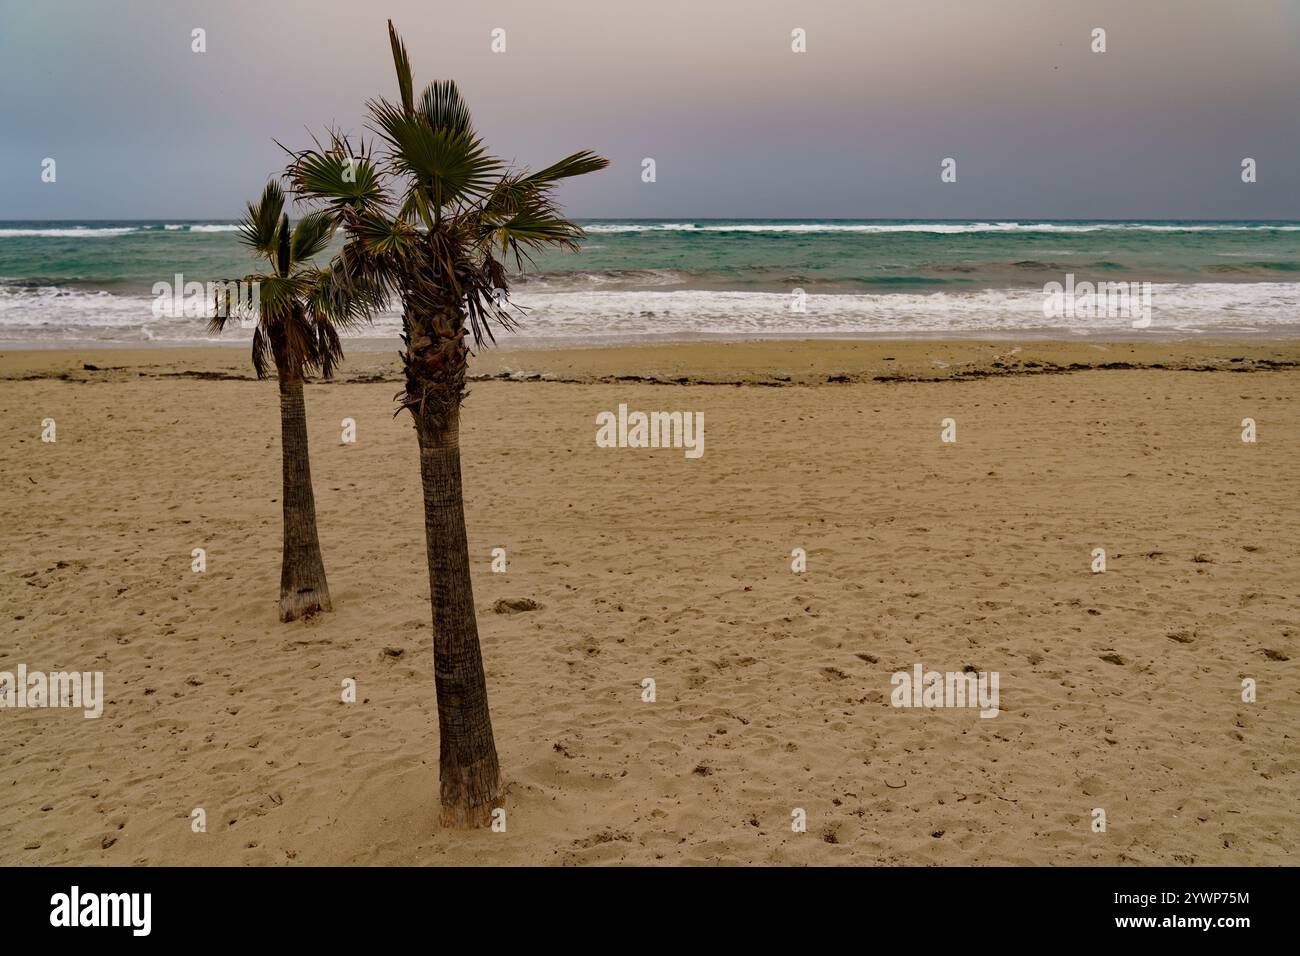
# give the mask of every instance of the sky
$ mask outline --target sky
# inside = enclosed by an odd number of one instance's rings
[[[397,95],[384,20],[391,16],[409,46],[418,89],[434,79],[455,78],[473,110],[479,131],[496,154],[536,168],[584,147],[611,159],[610,169],[565,185],[559,199],[578,218],[1027,218],[1300,219],[1300,0],[476,0],[456,4],[427,0],[0,0],[0,219],[232,219],[284,165],[277,140],[293,148],[331,125],[367,136],[365,100]],[[1242,183],[1240,164],[1248,156],[1256,161],[1257,182]],[[943,159],[956,160],[956,182],[941,182]],[[806,53],[791,51],[794,29],[806,31]],[[55,182],[41,181],[44,159],[55,159]],[[655,159],[655,182],[642,181],[643,159]],[[1095,28],[1105,29],[1106,51],[1092,52]],[[205,30],[206,53],[193,51],[193,30]],[[505,51],[491,49],[496,29],[504,31]]]

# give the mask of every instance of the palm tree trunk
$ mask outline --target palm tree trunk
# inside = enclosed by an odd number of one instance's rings
[[[459,410],[454,403],[451,408],[416,417],[424,503],[427,553],[433,621],[435,678],[440,737],[441,822],[444,827],[462,828],[484,826],[490,822],[492,810],[501,804],[499,766],[492,730],[473,599],[464,512],[459,446]]]
[[[280,595],[280,621],[287,622],[320,611],[332,611],[317,531],[314,498],[311,479],[302,377],[281,375],[279,381],[282,439],[283,493],[283,547]]]

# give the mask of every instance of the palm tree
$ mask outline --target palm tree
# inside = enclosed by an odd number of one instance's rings
[[[357,320],[364,309],[359,298],[344,308],[330,270],[313,267],[309,262],[327,248],[335,231],[335,218],[324,212],[306,215],[291,228],[280,186],[274,181],[267,184],[258,202],[248,204],[248,212],[239,225],[240,239],[270,265],[270,272],[240,279],[256,290],[256,323],[252,341],[252,360],[258,379],[264,379],[273,363],[279,384],[281,420],[283,489],[283,546],[279,610],[281,622],[332,609],[318,537],[309,456],[303,385],[305,375],[319,371],[328,378],[343,354],[337,329]],[[218,334],[236,313],[228,295],[224,305],[219,298],[209,328]]]
[[[296,153],[286,175],[300,198],[321,204],[342,228],[346,242],[332,263],[334,287],[342,294],[355,287],[383,289],[395,296],[402,308],[405,388],[396,398],[412,416],[419,447],[434,638],[435,678],[440,737],[441,820],[445,827],[485,826],[501,800],[500,774],[491,723],[473,599],[465,525],[459,443],[459,410],[466,395],[467,335],[477,349],[493,341],[492,324],[511,329],[506,259],[513,255],[516,268],[546,247],[577,249],[583,230],[560,215],[552,196],[560,180],[606,168],[607,160],[583,150],[531,175],[488,154],[454,81],[432,82],[416,101],[407,50],[389,21],[388,28],[400,95],[396,103],[381,98],[368,103],[374,130],[382,142],[381,154],[353,150],[346,137],[332,133],[327,144]]]

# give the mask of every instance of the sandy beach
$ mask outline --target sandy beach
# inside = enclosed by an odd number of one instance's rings
[[[319,529],[335,610],[306,622],[278,623],[280,449],[276,385],[254,381],[244,349],[6,351],[0,355],[0,604],[8,620],[0,669],[104,671],[103,717],[56,708],[0,711],[0,864],[292,865],[297,864],[1297,864],[1300,859],[1300,495],[1300,343],[1241,340],[1212,342],[774,342],[492,352],[475,360],[461,436],[474,590],[508,814],[507,832],[439,830],[436,707],[416,444],[408,416],[393,417],[399,370],[395,352],[354,352],[334,382],[308,385],[307,402]],[[704,413],[706,453],[692,460],[677,449],[597,448],[595,415],[619,408]],[[1000,713],[891,706],[891,675],[914,668],[1000,673]],[[506,549],[507,573],[492,573],[493,548]],[[806,549],[807,572],[791,572],[793,548]],[[206,549],[207,571],[191,571],[192,549]],[[357,703],[340,700],[344,679],[357,681]],[[1242,442],[1242,419],[1255,420],[1258,441]],[[57,442],[41,442],[45,418],[57,421]],[[1093,549],[1106,549],[1106,572],[1092,573]],[[343,419],[356,421],[356,443],[341,442]],[[1257,682],[1257,701],[1242,702],[1243,679]],[[956,442],[940,441],[943,419],[955,421]],[[805,810],[808,832],[791,831],[795,810]],[[1105,809],[1106,832],[1093,832],[1093,809]]]

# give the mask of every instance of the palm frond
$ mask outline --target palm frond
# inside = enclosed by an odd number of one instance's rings
[[[268,327],[283,320],[292,312],[294,307],[309,291],[309,281],[303,273],[290,276],[270,275],[258,277],[259,283],[258,303],[260,319],[259,324]]]
[[[275,348],[278,348],[288,361],[303,372],[310,373],[320,367],[320,361],[316,349],[316,325],[300,302],[295,301],[289,312],[282,316],[273,331]]]
[[[558,246],[576,251],[579,247],[579,242],[585,235],[582,229],[574,223],[550,212],[525,208],[503,223],[490,227],[490,240],[503,251],[509,250],[518,253],[522,250],[539,251],[547,246]]]
[[[429,195],[425,190],[417,188],[408,190],[398,213],[398,220],[414,224],[420,222],[424,223],[427,227],[432,225],[438,217],[434,213]]]
[[[587,174],[607,168],[610,161],[589,150],[582,150],[555,163],[550,166],[524,177],[521,181],[527,185],[539,186],[553,183],[561,179]]]
[[[273,180],[267,183],[259,200],[255,203],[247,203],[247,213],[239,222],[239,239],[266,259],[273,259],[277,244],[278,221],[282,212],[284,201],[283,191],[278,183]]]
[[[331,288],[335,295],[352,298],[363,305],[363,314],[370,315],[386,306],[388,300],[395,292],[399,274],[398,267],[404,260],[407,239],[397,242],[394,249],[386,249],[381,244],[373,246],[355,230],[364,226],[364,222],[356,222],[353,226],[348,240],[329,264]]]
[[[333,237],[336,225],[334,215],[326,211],[317,211],[308,214],[299,220],[293,228],[291,239],[291,258],[294,263],[305,263],[321,253],[328,247]]]
[[[539,192],[538,187],[524,183],[523,174],[511,173],[501,177],[490,192],[484,198],[477,210],[468,211],[470,216],[477,214],[483,221],[500,221],[509,218],[531,203],[535,202]]]
[[[518,327],[517,321],[503,308],[505,303],[497,298],[498,290],[504,291],[504,287],[498,287],[489,281],[485,281],[469,291],[464,300],[464,308],[469,321],[470,331],[476,348],[481,348],[490,343],[495,343],[494,324],[506,331],[515,331]]]
[[[277,236],[276,263],[278,274],[283,277],[287,277],[292,263],[289,218],[287,213],[282,215]]]
[[[252,360],[257,378],[262,380],[266,377],[269,370],[274,364],[274,357],[269,338],[261,325],[254,329],[252,340]]]
[[[370,110],[379,132],[389,145],[389,160],[397,173],[411,177],[418,188],[428,190],[435,211],[460,199],[478,197],[489,193],[502,168],[501,161],[489,155],[482,143],[471,131],[431,127],[424,115],[407,113],[386,100],[371,101]]]
[[[324,378],[331,378],[335,368],[343,357],[343,348],[337,329],[337,323],[326,320],[318,313],[311,313],[314,320],[313,366],[319,369]]]
[[[258,275],[248,275],[238,279],[223,279],[214,283],[212,307],[214,312],[209,318],[207,329],[209,333],[219,335],[229,321],[238,320],[251,313],[256,314],[259,309],[258,303],[260,284],[265,277]]]
[[[369,252],[378,257],[400,258],[410,256],[420,241],[421,235],[414,227],[400,218],[392,218],[377,214],[359,217],[352,227],[353,234],[364,243]]]
[[[388,26],[391,50],[397,75],[401,101],[405,110],[410,113],[414,108],[413,85],[413,75],[408,55],[404,43],[398,35],[390,18]]]
[[[453,80],[431,82],[424,90],[420,102],[420,112],[435,131],[443,129],[456,133],[473,133],[471,114]]]
[[[359,210],[378,208],[387,201],[375,163],[363,152],[356,156],[346,151],[346,145],[337,144],[326,149],[310,149],[296,152],[285,173],[294,191],[301,197],[321,202],[337,210],[348,208]]]
[[[328,324],[342,330],[352,330],[386,306],[388,295],[383,286],[367,277],[348,276],[332,267],[310,270],[302,275],[310,286],[303,300],[308,312],[317,324]]]

